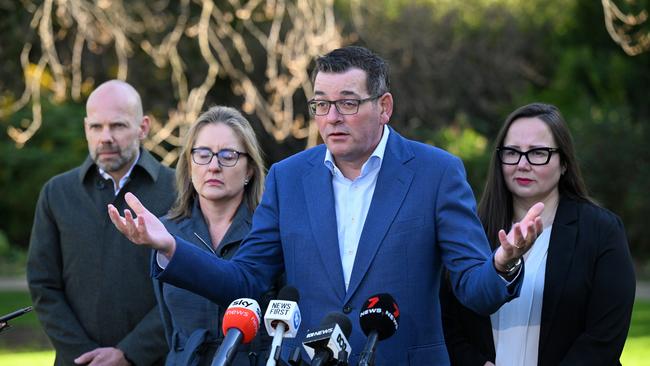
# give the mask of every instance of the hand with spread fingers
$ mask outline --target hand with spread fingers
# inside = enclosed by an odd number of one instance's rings
[[[115,207],[109,203],[108,208],[108,213],[113,223],[119,231],[135,244],[140,245],[147,245],[159,251],[169,258],[174,254],[176,242],[174,238],[166,229],[162,223],[157,217],[144,207],[140,201],[131,192],[125,193],[125,201],[133,211],[125,208],[123,218]]]
[[[531,248],[538,236],[543,230],[543,226],[541,214],[544,209],[544,204],[540,202],[531,207],[523,219],[519,223],[515,223],[508,234],[503,230],[499,230],[499,236],[500,246],[497,250],[494,257],[494,264],[497,271],[501,273],[507,273],[513,267],[513,263],[517,263],[522,256]]]

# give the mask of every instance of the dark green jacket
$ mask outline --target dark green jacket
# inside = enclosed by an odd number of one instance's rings
[[[166,213],[175,199],[174,171],[161,165],[147,151],[141,150],[140,159],[132,171],[129,180],[116,197],[110,180],[103,179],[93,161],[89,158],[79,167],[54,177],[45,184],[39,196],[31,236],[27,267],[27,277],[34,306],[40,321],[56,350],[56,365],[72,365],[74,358],[97,347],[116,347],[123,351],[128,359],[135,365],[152,365],[162,361],[167,350],[163,329],[149,274],[150,249],[134,245],[115,229],[107,213],[107,203],[113,203],[121,213],[126,207],[123,195],[127,192],[133,192],[154,215],[160,216]]]

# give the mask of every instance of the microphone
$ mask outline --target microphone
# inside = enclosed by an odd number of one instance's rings
[[[359,317],[361,328],[368,339],[363,351],[360,356],[359,366],[370,366],[374,365],[374,359],[376,343],[392,336],[398,328],[400,314],[399,309],[393,297],[385,293],[381,293],[370,297],[364,304],[360,312]]]
[[[301,321],[301,315],[298,306],[299,294],[296,288],[292,286],[285,286],[279,291],[277,300],[273,300],[269,303],[264,319],[266,329],[269,335],[273,337],[270,354],[265,366],[275,366],[279,359],[282,340],[284,338],[295,338]]]
[[[258,331],[261,315],[261,311],[258,304],[255,300],[247,298],[241,298],[232,302],[227,309],[223,318],[222,329],[225,335],[224,339],[215,356],[211,365],[214,366],[223,366],[230,365],[235,356],[237,348],[240,343],[246,344],[252,341]]]
[[[327,365],[331,360],[336,360],[340,363],[347,364],[347,357],[351,352],[351,347],[347,339],[351,333],[352,325],[349,319],[343,314],[339,312],[330,312],[323,320],[318,328],[312,330],[308,330],[303,343],[304,348],[312,360],[311,366],[318,366]]]

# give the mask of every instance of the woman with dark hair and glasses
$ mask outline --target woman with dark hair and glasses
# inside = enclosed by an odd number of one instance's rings
[[[187,132],[176,169],[177,199],[169,213],[161,220],[168,232],[186,240],[212,255],[227,258],[232,257],[250,228],[252,220],[252,214],[260,201],[264,185],[265,171],[261,150],[251,125],[241,113],[231,107],[215,106],[200,115]],[[209,300],[186,290],[154,280],[155,288],[170,350],[165,365],[210,365],[224,336],[221,329],[221,323],[225,310]],[[233,364],[239,366],[264,365],[272,338],[259,333],[250,345],[240,346]],[[155,259],[160,264],[165,264],[166,258],[159,254]],[[266,302],[274,296],[268,293]]]
[[[617,216],[594,203],[588,196],[576,158],[571,135],[558,109],[552,105],[534,103],[519,108],[509,115],[497,137],[484,192],[478,208],[478,213],[491,244],[498,245],[498,231],[518,221],[535,202],[543,202],[545,207],[542,217],[544,229],[532,247],[524,256],[524,278],[519,297],[505,304],[489,317],[482,317],[461,306],[447,283],[443,284],[441,299],[445,337],[452,365],[496,365],[501,366],[544,365],[620,365],[619,359],[628,332],[635,291],[635,277],[623,224]]]

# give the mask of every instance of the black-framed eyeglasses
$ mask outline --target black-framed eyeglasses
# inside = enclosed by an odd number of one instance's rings
[[[226,167],[232,167],[236,165],[238,161],[240,155],[248,155],[247,153],[238,151],[231,149],[224,149],[214,152],[208,148],[199,147],[191,149],[191,153],[192,159],[196,164],[201,165],[206,165],[210,164],[214,156],[216,156],[219,165]]]
[[[525,156],[530,165],[544,165],[548,164],[554,152],[559,152],[558,148],[543,147],[530,149],[530,150],[523,152],[513,148],[503,147],[497,148],[497,154],[501,163],[507,165],[518,165],[522,156]]]
[[[334,104],[337,111],[343,115],[352,115],[358,113],[359,107],[361,104],[381,97],[381,95],[360,99],[341,99],[333,101],[317,99],[313,99],[308,102],[309,110],[312,115],[320,116],[327,115],[329,112],[331,105]]]

